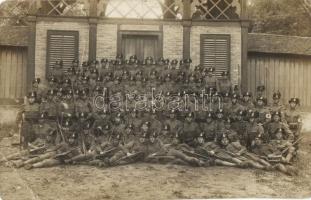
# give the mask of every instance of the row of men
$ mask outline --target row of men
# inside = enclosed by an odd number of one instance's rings
[[[190,112],[185,116],[185,121],[181,122],[177,119],[176,112],[172,110],[166,120],[166,125],[162,126],[155,112],[150,113],[150,119],[146,120],[137,117],[137,112],[132,112],[130,117],[126,119],[120,112],[112,116],[105,112],[101,113],[101,118],[91,123],[85,115],[75,120],[70,116],[64,116],[61,123],[52,120],[53,125],[45,112],[41,114],[38,123],[38,128],[31,131],[36,131],[37,137],[34,141],[29,142],[29,148],[16,154],[9,155],[0,161],[16,167],[24,167],[28,169],[53,166],[61,164],[72,164],[81,163],[100,166],[113,166],[141,161],[148,162],[181,164],[195,166],[204,166],[219,165],[237,167],[249,167],[266,170],[276,169],[291,175],[295,173],[290,166],[284,165],[290,162],[295,154],[295,143],[290,142],[284,129],[280,128],[276,129],[271,140],[267,141],[263,132],[251,132],[258,128],[256,112],[247,113],[247,117],[238,122],[223,116],[222,112],[217,112],[214,120],[212,113],[208,113],[205,122],[196,123],[194,113]],[[247,118],[247,130],[241,135],[235,131],[235,125],[238,125]],[[127,120],[139,121],[139,127]],[[273,118],[277,120],[276,113]],[[205,131],[201,133],[200,127]]]
[[[178,62],[177,60],[173,60],[166,65],[158,64],[143,66],[135,64],[138,60],[134,57],[133,61],[128,61],[123,64],[122,60],[118,60],[121,64],[117,65],[113,64],[106,59],[102,60],[101,65],[97,65],[98,61],[84,63],[79,67],[79,61],[74,60],[72,66],[67,69],[64,69],[60,61],[50,70],[49,83],[50,83],[49,88],[57,88],[57,86],[65,84],[71,86],[80,88],[89,88],[90,90],[94,90],[96,86],[104,87],[126,92],[137,89],[141,92],[147,89],[154,88],[160,90],[164,93],[177,90],[181,91],[183,90],[201,92],[202,89],[207,88],[213,88],[222,93],[232,91],[232,85],[229,77],[230,73],[226,71],[222,72],[222,77],[217,79],[215,76],[215,68],[211,67],[204,68],[200,65],[195,67],[194,72],[188,67],[177,66]],[[189,64],[191,63],[191,59],[187,59],[180,62]],[[166,62],[163,58],[163,63],[167,63]],[[237,86],[234,88],[237,90]]]

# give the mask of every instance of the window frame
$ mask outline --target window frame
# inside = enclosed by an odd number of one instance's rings
[[[50,55],[51,41],[49,40],[52,34],[53,35],[71,36],[74,36],[75,38],[75,46],[74,53],[76,58],[80,57],[79,56],[79,31],[63,30],[47,30],[47,36],[46,43],[47,41],[46,56],[46,76],[48,79],[48,76],[50,73],[51,72],[49,64],[50,62]]]
[[[201,34],[200,37],[200,65],[203,66],[204,62],[204,48],[203,50],[204,40],[207,39],[225,39],[227,40],[227,44],[228,52],[227,51],[228,62],[227,60],[228,64],[227,69],[229,72],[231,72],[231,35],[229,34]],[[231,77],[231,73],[230,73],[230,77]],[[216,67],[215,70],[217,70]]]

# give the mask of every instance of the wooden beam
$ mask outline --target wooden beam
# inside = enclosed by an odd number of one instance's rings
[[[89,21],[89,60],[96,60],[97,38],[97,25],[98,21],[97,18],[90,18]]]
[[[238,74],[242,77],[238,80],[241,80],[241,88],[242,92],[244,92],[248,90],[248,32],[249,22],[242,22],[241,25],[241,42],[242,40],[241,49],[241,63],[240,74]]]
[[[191,22],[190,20],[188,21],[184,21],[183,26],[183,59],[187,59],[190,58],[190,50],[191,40],[190,42],[191,38],[190,39],[191,35]]]
[[[190,20],[192,18],[191,13],[191,0],[184,0],[183,3],[183,19],[188,20]]]
[[[29,28],[28,35],[29,39],[28,46],[28,51],[27,68],[27,74],[26,78],[27,82],[27,91],[30,91],[32,83],[32,81],[35,77],[35,54],[36,36],[36,16],[27,16],[27,20],[29,24]]]
[[[247,0],[241,0],[241,19],[243,20],[248,19],[247,6]]]
[[[89,0],[89,8],[90,6],[89,12],[89,16],[92,17],[97,17],[97,0]]]

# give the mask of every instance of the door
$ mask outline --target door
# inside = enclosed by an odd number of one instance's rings
[[[158,59],[160,57],[159,54],[159,37],[156,35],[139,35],[123,34],[122,37],[122,43],[121,41],[122,47],[122,54],[126,57],[124,58],[129,59],[130,56],[135,55],[136,55],[139,60],[142,60],[150,56],[154,59]]]

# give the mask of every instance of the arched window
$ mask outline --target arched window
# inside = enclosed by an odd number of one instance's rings
[[[112,18],[123,18],[144,19],[181,19],[182,17],[183,6],[182,5],[182,0],[110,0],[107,4],[105,11],[105,17]]]

